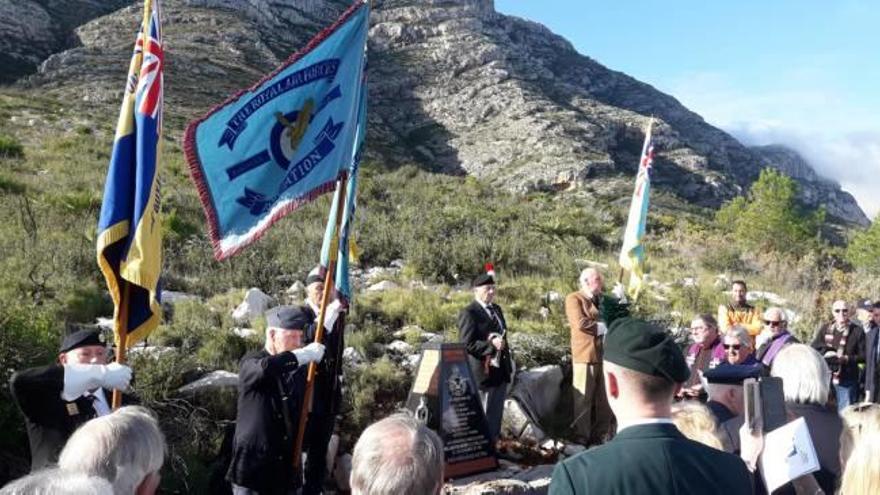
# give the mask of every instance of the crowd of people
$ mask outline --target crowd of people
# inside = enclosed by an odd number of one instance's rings
[[[606,294],[602,273],[589,267],[578,278],[579,289],[564,298],[571,339],[572,368],[570,437],[590,448],[555,465],[549,493],[764,493],[760,464],[765,430],[746,420],[745,382],[780,379],[787,420],[804,419],[821,469],[792,481],[773,493],[880,494],[880,408],[877,389],[880,384],[880,302],[858,304],[859,318],[852,318],[846,301],[834,301],[828,319],[807,346],[789,332],[787,311],[773,306],[762,311],[747,303],[745,281],[733,282],[730,302],[718,308],[717,316],[707,313],[692,318],[689,343],[683,349],[664,328],[629,316],[626,295],[619,284]],[[324,280],[316,269],[307,277],[307,299],[302,306],[282,306],[269,310],[263,348],[245,355],[240,362],[237,418],[227,478],[234,494],[322,494],[327,473],[326,449],[336,424],[341,398],[344,306],[335,300],[324,314],[321,343],[316,338]],[[25,418],[31,449],[31,474],[2,487],[0,494],[48,493],[151,494],[157,490],[167,447],[154,414],[142,407],[130,404],[112,411],[108,398],[113,390],[126,390],[133,374],[128,366],[108,362],[108,348],[99,330],[81,329],[64,337],[56,364],[16,372],[9,386]],[[439,494],[444,486],[444,448],[439,436],[407,411],[380,420],[363,431],[354,447],[350,483],[353,494]],[[459,313],[458,325],[485,417],[490,443],[500,438],[505,399],[516,374],[503,311],[496,301],[496,276],[491,269],[472,280],[474,300]],[[312,405],[302,419],[307,369],[313,362],[317,367]],[[301,418],[305,423],[304,463],[293,454]]]

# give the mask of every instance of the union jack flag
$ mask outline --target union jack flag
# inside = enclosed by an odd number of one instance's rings
[[[137,37],[139,48],[143,49],[143,59],[137,85],[136,98],[138,112],[156,119],[160,119],[161,102],[163,93],[163,83],[164,53],[162,43],[161,29],[159,20],[160,10],[158,0],[151,12],[149,27],[149,37],[145,47],[141,36]]]
[[[115,306],[117,345],[128,347],[145,338],[161,321],[161,288],[160,279],[162,262],[161,243],[161,208],[160,167],[164,64],[161,37],[159,0],[145,0],[142,27],[135,44],[126,79],[126,91],[123,97],[107,175],[98,226],[97,259]]]

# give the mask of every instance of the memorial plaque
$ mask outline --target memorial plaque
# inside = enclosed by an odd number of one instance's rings
[[[439,434],[444,443],[445,475],[448,479],[498,468],[494,448],[489,438],[488,426],[480,400],[477,385],[468,364],[466,349],[463,344],[425,344],[412,388],[407,401],[407,407],[424,423]]]

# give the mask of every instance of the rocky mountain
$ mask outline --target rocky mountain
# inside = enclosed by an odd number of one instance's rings
[[[753,151],[765,158],[766,165],[776,168],[800,183],[800,198],[806,204],[812,206],[825,205],[828,212],[839,218],[848,219],[860,225],[869,225],[870,221],[859,207],[850,193],[843,191],[835,181],[819,176],[806,160],[793,149],[781,145],[753,146]]]
[[[428,169],[453,174],[469,174],[516,191],[544,190],[628,196],[647,122],[655,116],[655,185],[697,205],[715,207],[743,192],[767,164],[787,169],[804,185],[804,201],[812,205],[825,204],[830,215],[848,223],[867,224],[867,219],[852,197],[833,183],[818,179],[806,163],[794,168],[795,154],[748,148],[680,104],[676,99],[576,52],[572,45],[540,24],[497,13],[492,0],[375,0],[371,21],[369,54],[370,102],[369,155],[390,165],[415,162]],[[347,0],[168,0],[163,3],[167,69],[167,119],[173,132],[233,91],[250,84],[286,58],[349,5]],[[122,90],[124,73],[139,17],[139,4],[117,9],[119,2],[78,2],[84,5],[72,38],[58,37],[76,20],[60,16],[49,1],[16,3],[0,0],[0,12],[25,6],[43,14],[6,16],[0,22],[0,42],[11,47],[17,73],[43,59],[36,73],[18,80],[19,87],[48,93],[112,115]]]

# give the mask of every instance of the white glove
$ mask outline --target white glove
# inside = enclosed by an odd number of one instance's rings
[[[617,282],[612,290],[612,294],[618,299],[621,304],[626,304],[627,302],[626,292],[624,287],[622,283]]]
[[[126,390],[133,375],[130,367],[116,363],[107,365],[77,364],[72,363],[64,365],[64,386],[61,396],[65,401],[73,401],[87,391],[103,387],[110,389]]]
[[[604,322],[599,321],[601,322],[597,322],[597,336],[604,336],[607,332],[607,327]]]
[[[325,314],[324,325],[326,332],[328,335],[332,333],[335,323],[338,317],[341,312],[342,308],[341,302],[337,299],[335,300],[327,306]]]
[[[315,362],[320,362],[323,357],[325,350],[325,346],[319,343],[313,342],[302,348],[292,351],[296,358],[300,366]]]

